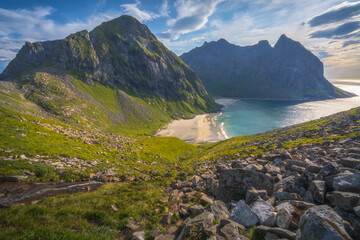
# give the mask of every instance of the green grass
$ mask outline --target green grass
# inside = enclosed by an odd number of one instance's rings
[[[114,239],[126,225],[131,216],[137,222],[144,222],[142,228],[146,230],[149,234],[159,222],[161,215],[165,213],[166,205],[160,202],[163,195],[161,188],[154,182],[143,182],[141,183],[126,183],[106,185],[94,192],[86,193],[79,193],[71,195],[67,194],[52,198],[44,199],[35,205],[19,206],[1,210],[0,213],[0,223],[1,239],[110,239]],[[115,212],[111,207],[112,203],[119,207],[119,212]],[[158,212],[153,211],[157,208]]]
[[[150,180],[106,185],[95,191],[87,193],[67,194],[42,200],[35,205],[17,206],[0,210],[0,227],[1,239],[113,239],[120,238],[125,226],[131,216],[137,222],[143,222],[141,229],[145,231],[149,240],[152,231],[159,223],[161,217],[169,208],[169,203],[163,203],[164,190],[184,172],[189,176],[200,170],[198,165],[205,161],[214,164],[219,161],[236,159],[252,155],[263,154],[277,148],[290,148],[308,144],[321,144],[325,141],[341,140],[359,136],[358,125],[348,126],[345,133],[339,129],[329,130],[328,126],[351,115],[359,115],[360,108],[339,114],[333,117],[304,123],[288,128],[275,130],[256,135],[235,137],[218,143],[196,144],[188,144],[176,138],[169,137],[165,138],[142,135],[147,124],[127,131],[136,137],[117,140],[117,135],[109,134],[105,131],[82,131],[83,129],[74,127],[71,123],[64,123],[61,118],[44,118],[30,114],[19,113],[13,106],[8,108],[2,105],[0,109],[0,175],[24,175],[24,169],[35,173],[28,181],[63,180],[68,181],[85,177],[92,172],[97,172],[110,167],[120,176],[136,176],[145,175],[155,177]],[[99,161],[99,165],[81,172],[70,169],[60,171],[42,162],[30,164],[27,160],[18,159],[21,154],[30,157],[41,155],[55,160],[61,157],[78,158],[87,161]],[[156,114],[166,108],[166,112],[176,113],[180,116],[186,112],[190,117],[190,112],[200,110],[179,102],[163,103],[162,99],[140,98],[129,94],[126,98],[148,108]],[[78,81],[79,88],[88,93],[108,109],[114,111],[121,105],[118,93],[110,87],[98,84],[91,86]],[[261,239],[254,227],[240,233],[251,239]],[[82,137],[96,140],[96,143],[86,143]],[[11,105],[24,100],[17,95]],[[118,205],[120,211],[116,212],[111,209],[112,204]],[[159,126],[160,122],[154,121],[152,127]],[[120,126],[116,131],[122,132],[125,126]],[[172,222],[178,221],[178,216],[174,215]],[[117,147],[110,143],[116,143],[122,147]],[[65,134],[70,130],[74,135]],[[278,147],[279,140],[283,146]],[[200,199],[194,199],[193,204]],[[101,98],[102,94],[108,97]]]

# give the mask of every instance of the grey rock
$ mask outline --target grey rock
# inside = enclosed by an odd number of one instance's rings
[[[335,205],[344,210],[348,211],[352,211],[354,207],[359,206],[360,204],[360,195],[359,193],[343,192],[334,191],[333,193],[333,197]]]
[[[220,200],[215,200],[210,206],[210,211],[214,214],[215,218],[220,219],[224,219],[229,218],[230,214],[224,202]]]
[[[296,234],[298,240],[322,240],[334,239],[344,240],[342,239],[350,240],[351,238],[346,232],[343,220],[333,209],[326,205],[322,205],[320,206],[316,206],[308,210],[301,216],[299,224],[299,229]]]
[[[275,240],[280,238],[275,234],[270,232],[269,233],[268,231],[265,235],[264,240]]]
[[[335,175],[336,175],[341,172],[340,171],[338,164],[334,162],[333,162],[324,166],[321,170],[317,176],[318,179],[323,179],[328,176]]]
[[[143,231],[138,231],[136,232],[135,232],[132,234],[132,238],[130,239],[135,240],[144,240],[145,238],[145,232]]]
[[[311,192],[314,199],[316,201],[320,203],[322,203],[324,202],[325,194],[325,181],[319,180],[313,180],[310,185],[308,190]]]
[[[171,219],[173,215],[173,213],[166,213],[162,218],[160,221],[162,224],[169,225],[171,224]]]
[[[350,168],[354,168],[358,165],[360,164],[360,159],[348,158],[344,158],[340,159],[339,163],[344,166]]]
[[[358,217],[360,217],[360,206],[356,206],[358,207],[354,207],[353,210]]]
[[[248,188],[252,187],[258,190],[266,190],[269,196],[273,191],[273,187],[274,181],[271,177],[259,172],[252,171],[248,170],[238,169],[225,169],[220,175],[219,183],[219,187],[217,197],[225,202],[228,202],[232,200],[239,200],[239,196],[245,196],[246,192]]]
[[[300,200],[302,199],[299,195],[295,193],[283,192],[278,192],[274,194],[277,200],[281,201],[286,200]]]
[[[259,218],[258,217],[243,200],[240,200],[237,204],[235,208],[231,211],[230,218],[232,220],[246,227],[250,227],[255,225],[259,222]]]
[[[262,232],[265,233],[270,232],[275,234],[281,238],[287,238],[285,239],[295,240],[296,238],[296,234],[288,230],[276,227],[274,228],[269,227],[260,225],[256,227],[256,231]]]
[[[342,175],[334,178],[333,181],[333,186],[334,190],[339,191],[352,192],[359,193],[360,191],[360,172],[356,172],[356,173],[346,175]]]
[[[220,228],[219,233],[219,235],[221,235],[227,239],[241,239],[241,235],[240,235],[238,226],[232,223],[229,223]]]
[[[194,217],[204,212],[205,210],[205,208],[201,205],[194,205],[190,207],[189,210],[191,214],[192,217]]]
[[[281,228],[288,229],[290,225],[292,218],[292,214],[285,208],[280,208],[277,213],[276,222],[277,226]]]
[[[275,207],[278,212],[281,208],[285,208],[290,214],[294,214],[295,212],[295,210],[293,206],[288,202],[284,202],[279,204]]]
[[[257,200],[259,196],[261,199],[266,200],[267,198],[267,194],[266,190],[257,190],[253,188],[249,188],[246,192],[245,201],[248,204],[250,204],[256,200]]]
[[[263,200],[258,200],[252,205],[251,209],[258,217],[261,225],[263,225],[271,227],[275,225],[276,219],[276,215],[274,212],[275,209],[273,207]]]
[[[191,235],[190,230],[196,232],[196,235],[201,238],[202,237],[204,238],[206,234],[205,233],[205,229],[213,226],[214,216],[213,214],[207,211],[205,211],[199,215],[194,218],[187,221],[185,225],[177,239],[180,240],[188,238],[191,239]]]

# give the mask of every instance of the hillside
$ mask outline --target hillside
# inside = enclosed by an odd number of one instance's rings
[[[298,42],[282,35],[273,48],[268,41],[260,41],[257,45],[241,47],[230,43],[223,38],[215,42],[205,43],[201,46],[181,55],[180,58],[192,68],[200,77],[209,93],[215,96],[220,97],[259,99],[314,100],[353,96],[351,94],[338,89],[328,82],[324,76],[324,70],[323,63],[313,54]]]
[[[214,110],[217,106],[207,93],[197,75],[173,53],[157,40],[147,27],[131,16],[122,16],[116,19],[103,23],[90,32],[85,30],[71,35],[64,39],[44,42],[26,43],[0,76],[1,84],[0,98],[4,106],[27,113],[54,118],[78,127],[128,134],[151,134],[160,127],[174,118],[183,118],[190,117],[197,113]],[[20,100],[22,107],[18,108]]]
[[[315,216],[319,224],[316,229],[335,234],[340,233],[348,239],[356,239],[358,218],[353,210],[348,208],[358,202],[358,186],[356,180],[348,183],[349,187],[336,185],[333,191],[333,179],[358,174],[359,132],[360,108],[310,122],[251,136],[241,136],[221,142],[194,146],[175,138],[140,137],[132,138],[111,134],[81,130],[62,123],[12,111],[1,107],[0,142],[0,206],[0,229],[2,239],[127,239],[143,230],[148,240],[155,231],[156,239],[171,239],[183,232],[184,238],[188,237],[216,235],[218,239],[223,239],[225,234],[240,234],[251,239],[263,239],[266,232],[275,233],[279,236],[294,239],[296,230],[308,229],[307,234],[315,234],[306,223],[313,207],[324,204],[334,207],[335,211],[323,207],[318,210],[333,216],[330,220],[323,215]],[[229,219],[223,207],[217,212],[208,207],[220,202],[213,199],[220,199],[227,203],[230,199],[236,201],[245,198],[245,189],[250,182],[258,191],[252,192],[271,204],[272,212],[279,202],[290,204],[294,210],[291,227],[277,228],[270,224],[252,225],[232,217],[237,223]],[[248,178],[243,184],[228,178],[238,171],[245,171]],[[187,232],[192,225],[196,219],[208,229],[210,218],[213,230],[205,230],[200,227]],[[309,188],[311,181],[318,183],[326,183],[326,191]],[[283,190],[272,193],[272,188],[287,182]],[[336,221],[332,218],[338,219],[331,228],[323,221]],[[224,219],[213,216],[225,212]],[[247,205],[257,200],[246,198]],[[263,195],[263,188],[268,189],[267,194]],[[230,210],[236,205],[227,205]],[[240,187],[231,189],[232,184]],[[349,205],[341,204],[349,200]],[[258,182],[257,177],[265,178]],[[316,237],[302,239],[320,239]]]

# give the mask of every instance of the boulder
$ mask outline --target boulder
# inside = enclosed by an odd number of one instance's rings
[[[251,210],[256,214],[259,219],[261,225],[269,226],[271,227],[275,225],[276,218],[276,214],[274,212],[275,209],[273,207],[263,200],[258,200],[252,205]]]
[[[253,188],[249,188],[246,193],[245,200],[246,203],[249,204],[250,204],[256,200],[257,200],[259,196],[261,199],[266,200],[267,198],[267,194],[266,190],[257,190]]]
[[[276,240],[280,238],[275,234],[270,232],[269,233],[268,231],[265,235],[264,240]]]
[[[294,214],[295,212],[295,210],[293,206],[288,202],[284,202],[280,204],[279,204],[275,207],[278,212],[281,208],[285,208],[290,214]]]
[[[360,217],[360,206],[356,206],[358,207],[354,207],[353,210],[358,217]]]
[[[192,217],[194,217],[204,212],[205,210],[203,206],[201,205],[194,205],[190,207],[189,210]]]
[[[255,225],[259,222],[259,218],[258,217],[243,200],[240,200],[237,204],[235,208],[231,211],[230,218],[232,220],[246,227],[250,227]]]
[[[213,199],[208,196],[204,194],[203,193],[200,199],[200,203],[204,205],[209,205],[213,203]]]
[[[138,231],[136,232],[135,232],[132,234],[132,238],[130,239],[135,240],[144,240],[145,238],[145,232],[143,231]]]
[[[356,193],[346,192],[342,192],[334,191],[333,193],[333,197],[335,205],[344,210],[348,211],[352,211],[354,207],[359,206],[360,204],[360,194]]]
[[[257,231],[261,233],[269,233],[267,232],[273,233],[280,237],[281,238],[289,239],[291,240],[295,240],[296,238],[296,234],[288,230],[276,227],[273,228],[261,225],[256,227],[256,231]]]
[[[356,172],[356,173],[338,176],[333,179],[333,187],[335,191],[341,191],[359,193],[360,191],[360,172]]]
[[[360,159],[348,158],[342,158],[344,159],[340,159],[339,163],[345,167],[351,168],[355,168],[356,166],[360,164]]]
[[[277,213],[276,219],[276,223],[278,227],[285,229],[288,229],[290,225],[292,218],[292,214],[285,208],[280,208]]]
[[[334,162],[333,162],[324,166],[321,170],[317,176],[317,179],[325,179],[325,177],[333,175],[336,175],[340,173],[340,170],[338,164]]]
[[[268,163],[269,164],[267,164],[264,166],[265,172],[273,175],[281,174],[281,172],[280,168]]]
[[[276,199],[279,201],[288,200],[300,200],[302,199],[299,195],[295,193],[283,192],[278,192],[274,194]]]
[[[249,170],[237,169],[225,169],[220,175],[218,192],[217,193],[217,197],[225,202],[229,202],[232,200],[240,200],[240,197],[245,195],[248,188],[252,187],[258,190],[266,190],[268,195],[271,195],[273,191],[273,187],[274,181],[271,177],[266,175],[262,173]]]
[[[165,225],[170,225],[171,223],[171,219],[173,215],[173,213],[169,213],[171,212],[167,213],[162,217],[161,221],[160,219],[160,223],[161,223]]]
[[[215,200],[210,206],[210,210],[214,215],[216,219],[225,219],[229,218],[230,214],[224,202],[220,200]]]
[[[346,232],[343,219],[330,207],[326,205],[322,205],[320,206],[315,206],[308,210],[301,216],[299,224],[299,229],[296,234],[298,240],[327,240],[331,239],[338,240],[351,240],[351,238]]]
[[[314,200],[320,203],[324,203],[325,193],[325,181],[321,180],[315,180],[311,182],[308,189],[311,193],[312,195]]]
[[[237,225],[232,223],[227,223],[229,224],[226,224],[222,227],[219,230],[219,237],[216,238],[221,239],[221,237],[225,237],[222,239],[241,239],[241,235],[240,235],[238,226]]]
[[[194,239],[194,236],[196,236],[200,239],[202,239],[206,237],[205,230],[207,228],[213,227],[214,215],[208,211],[204,211],[204,212],[192,219],[189,219],[186,223],[181,232],[177,240],[188,239]]]

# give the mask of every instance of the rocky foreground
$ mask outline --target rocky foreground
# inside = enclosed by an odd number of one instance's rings
[[[222,161],[215,166],[208,163],[202,164],[196,174],[184,181],[175,181],[168,190],[170,196],[163,201],[172,201],[169,213],[163,216],[162,222],[166,229],[165,234],[156,228],[153,233],[154,240],[171,239],[209,239],[213,240],[234,239],[249,239],[243,235],[253,230],[252,239],[305,239],[309,240],[330,239],[360,239],[360,138],[355,135],[340,141],[335,138],[329,141],[325,141],[321,144],[309,144],[283,150],[276,149],[262,155],[252,156],[231,161]],[[327,135],[331,133],[354,133],[358,131],[358,118],[351,116],[339,122],[324,127],[323,132],[313,134]],[[179,231],[173,224],[174,215],[179,215],[183,220],[183,224]],[[143,239],[144,232],[135,231],[132,239]],[[191,205],[194,199],[198,200],[199,205]],[[136,230],[136,224],[127,226]]]

